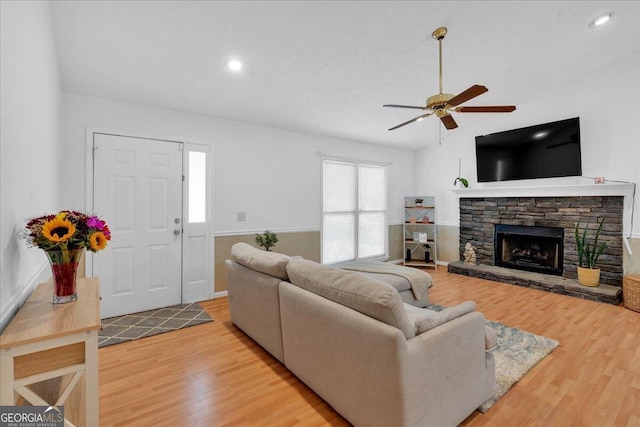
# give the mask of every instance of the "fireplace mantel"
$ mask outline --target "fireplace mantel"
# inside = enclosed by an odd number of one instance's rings
[[[592,196],[624,196],[623,235],[628,235],[630,230],[634,188],[634,184],[630,183],[616,183],[615,182],[602,184],[570,184],[503,186],[499,184],[492,185],[492,184],[482,187],[457,189],[452,190],[458,198],[487,198],[492,197],[496,198],[507,197],[569,197]]]
[[[626,201],[632,197],[634,185],[630,183],[607,183],[603,184],[592,184],[582,185],[578,184],[570,185],[548,185],[504,186],[490,186],[479,188],[474,188],[454,189],[453,191],[458,197],[471,198],[500,197],[565,197],[588,196],[624,196]]]

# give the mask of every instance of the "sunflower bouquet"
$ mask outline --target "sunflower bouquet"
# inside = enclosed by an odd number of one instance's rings
[[[78,249],[85,249],[94,252],[104,249],[111,238],[111,234],[109,228],[105,222],[96,216],[74,211],[62,211],[57,214],[45,215],[32,219],[27,223],[24,236],[28,243],[34,247],[40,248],[48,252],[53,251],[68,251]]]

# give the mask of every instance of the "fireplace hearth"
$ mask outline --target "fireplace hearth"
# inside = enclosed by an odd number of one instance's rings
[[[494,253],[495,265],[522,270],[557,275],[563,275],[563,255],[564,229],[557,227],[527,226],[520,226],[504,224],[495,224]]]
[[[448,272],[478,278],[544,291],[615,305],[619,305],[622,301],[622,287],[603,284],[597,287],[586,287],[578,284],[577,280],[553,275],[537,273],[509,268],[481,264],[469,265],[460,260],[448,264]]]

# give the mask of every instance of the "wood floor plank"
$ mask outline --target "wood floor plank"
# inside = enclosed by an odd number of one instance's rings
[[[310,426],[348,426],[347,422],[275,359],[231,323],[226,297],[201,303],[215,322],[100,349],[100,426]],[[486,318],[558,340],[561,345],[534,368],[485,414],[475,412],[462,423],[466,426],[640,426],[640,314],[624,308],[530,289],[447,273],[444,267],[433,273],[435,285],[430,292],[432,302],[447,306],[473,299]]]

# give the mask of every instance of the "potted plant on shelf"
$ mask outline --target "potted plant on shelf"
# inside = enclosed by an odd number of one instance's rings
[[[579,262],[577,267],[579,284],[586,286],[594,287],[598,286],[600,278],[600,268],[595,268],[599,257],[607,247],[606,242],[598,242],[603,226],[604,218],[602,218],[596,231],[592,241],[587,236],[589,221],[581,233],[580,228],[580,220],[575,226],[575,236]]]
[[[416,198],[415,201],[415,206],[418,207],[422,207],[422,204],[424,199],[422,198]]]
[[[455,186],[459,183],[460,183],[459,187],[462,188],[462,187],[467,188],[468,188],[469,185],[468,180],[462,177],[456,177],[456,179],[454,181],[454,186]]]
[[[261,235],[256,234],[255,241],[259,246],[264,247],[266,251],[269,251],[271,247],[276,246],[274,245],[278,242],[278,238],[276,234],[267,230]]]

